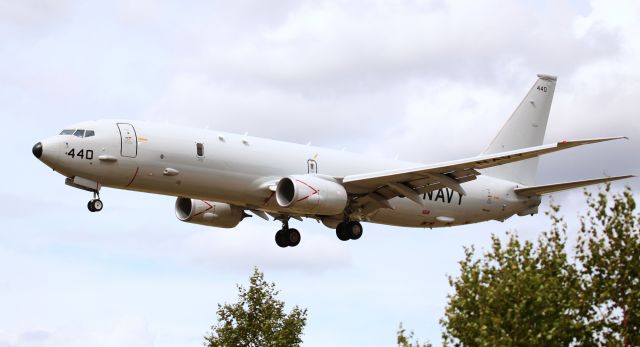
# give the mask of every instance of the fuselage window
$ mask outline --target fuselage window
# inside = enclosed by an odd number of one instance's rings
[[[61,131],[60,135],[72,135],[75,131],[75,129],[66,129],[62,131]]]
[[[204,155],[204,144],[202,143],[197,143],[196,147],[197,151],[197,156],[199,157],[203,157]]]
[[[86,130],[85,133],[84,137],[87,138],[85,137],[90,137],[95,135],[95,132],[92,130]]]
[[[84,130],[82,129],[78,129],[78,131],[77,129],[73,135],[77,137],[81,137],[80,138],[84,137]]]

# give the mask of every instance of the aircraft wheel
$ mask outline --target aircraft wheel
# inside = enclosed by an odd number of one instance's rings
[[[87,203],[87,207],[90,212],[96,212],[96,211],[93,207],[92,201],[90,201]]]
[[[287,240],[288,246],[294,247],[298,245],[299,244],[301,240],[301,236],[298,230],[296,229],[289,229],[286,235],[287,236]]]
[[[283,228],[276,233],[275,238],[276,243],[279,247],[284,248],[288,246],[287,239],[286,241],[285,232],[286,232]]]
[[[345,229],[348,236],[351,240],[355,240],[359,239],[362,235],[363,234],[363,230],[362,226],[359,222],[355,221],[351,221],[353,222],[348,222]]]
[[[92,206],[95,211],[96,212],[100,212],[103,208],[103,204],[101,200],[99,199],[94,199],[96,200],[92,200],[92,203],[91,201]]]
[[[342,222],[340,223],[339,223],[336,229],[336,234],[338,238],[342,241],[346,241],[350,238],[347,232],[347,223],[343,222]]]

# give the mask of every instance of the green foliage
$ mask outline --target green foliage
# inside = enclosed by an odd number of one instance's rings
[[[250,284],[248,290],[238,284],[239,295],[238,302],[233,304],[218,305],[217,315],[218,323],[211,327],[212,331],[209,335],[205,336],[205,346],[211,347],[224,346],[299,346],[302,342],[301,336],[306,323],[307,309],[303,310],[295,306],[288,315],[284,313],[285,302],[276,299],[278,292],[275,288],[275,284],[266,282],[263,273],[256,268],[250,279]]]
[[[444,318],[441,322],[446,328],[443,337],[448,344],[472,346],[519,346],[568,345],[575,341],[577,336],[584,334],[585,327],[578,320],[579,306],[574,293],[580,288],[579,275],[568,261],[564,248],[566,241],[564,228],[555,227],[552,231],[542,234],[535,245],[530,241],[521,242],[517,234],[509,233],[507,243],[503,244],[496,236],[492,235],[492,248],[480,259],[474,259],[474,248],[465,248],[465,259],[460,262],[461,273],[458,278],[449,278],[450,285],[455,288],[455,294],[450,295]]]
[[[411,342],[414,340],[414,332],[410,331],[408,334],[404,328],[402,322],[401,322],[398,329],[397,334],[397,343],[398,347],[433,347],[429,342],[422,344],[416,338],[415,342]]]
[[[630,188],[617,195],[611,193],[608,186],[596,196],[586,192],[588,210],[582,218],[574,256],[570,258],[566,251],[567,226],[558,215],[559,207],[553,204],[550,214],[552,229],[542,234],[535,242],[521,241],[517,234],[508,232],[506,242],[502,242],[493,234],[491,249],[478,258],[473,246],[465,249],[465,257],[460,263],[460,276],[449,278],[449,283],[456,291],[448,297],[445,317],[440,321],[445,330],[443,334],[444,343],[456,346],[514,346],[573,345],[640,346],[640,215],[635,212],[635,202]]]
[[[631,189],[628,187],[623,193],[614,195],[610,193],[610,185],[596,195],[585,192],[589,208],[587,214],[581,218],[581,225],[576,252],[576,256],[583,279],[583,294],[589,310],[588,318],[595,331],[594,340],[600,344],[631,346],[640,346],[640,214],[635,211],[636,206]]]

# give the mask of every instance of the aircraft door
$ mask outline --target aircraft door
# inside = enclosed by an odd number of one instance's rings
[[[125,123],[118,123],[117,126],[118,126],[121,138],[121,156],[126,157],[135,158],[137,155],[137,136],[134,128],[131,124]]]

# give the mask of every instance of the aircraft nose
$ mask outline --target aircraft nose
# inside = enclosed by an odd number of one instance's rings
[[[41,142],[39,142],[35,144],[32,149],[32,152],[35,157],[39,159],[42,155],[43,151],[43,147]]]

